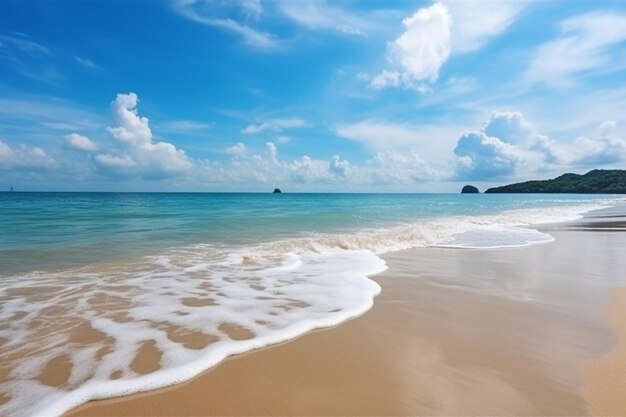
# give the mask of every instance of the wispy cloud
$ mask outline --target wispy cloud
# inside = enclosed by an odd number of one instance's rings
[[[9,35],[0,35],[0,60],[9,68],[25,77],[35,80],[52,84],[58,84],[65,79],[64,75],[58,70],[51,65],[51,59],[54,55],[50,48],[41,43],[36,41],[31,37],[27,35],[19,33],[13,33]]]
[[[103,126],[103,120],[102,116],[84,109],[84,107],[66,100],[54,97],[21,97],[19,98],[0,98],[0,120],[11,125],[18,130],[22,127],[29,128],[36,126],[42,126],[42,132],[46,132],[51,129],[56,130],[93,130]]]
[[[230,2],[216,2],[204,0],[173,0],[173,6],[176,11],[185,17],[193,21],[227,31],[240,36],[245,43],[250,46],[262,50],[275,49],[280,45],[280,41],[272,34],[259,30],[253,28],[244,22],[251,18],[258,18],[262,12],[262,8],[259,1],[247,0],[234,0]]]
[[[85,67],[92,69],[98,69],[101,67],[95,63],[91,60],[89,59],[76,56],[75,59],[77,62]]]
[[[373,21],[365,18],[353,12],[335,5],[331,5],[324,1],[306,2],[296,1],[282,0],[277,2],[278,8],[283,15],[296,23],[309,29],[320,30],[327,30],[339,32],[348,35],[365,36],[369,30],[374,26]]]
[[[624,49],[615,47],[626,42],[626,14],[615,12],[592,12],[565,19],[559,23],[560,34],[557,38],[543,44],[535,51],[525,77],[532,82],[542,82],[552,86],[563,87],[572,85],[578,77],[597,73],[605,73],[623,69]]]
[[[453,142],[464,129],[463,125],[455,125],[447,122],[444,126],[435,124],[427,124],[421,125],[403,122],[398,122],[370,119],[366,119],[352,123],[345,123],[334,126],[332,130],[337,136],[363,144],[366,148],[378,151],[416,149],[422,153],[432,155],[434,160],[452,149]]]
[[[191,120],[174,120],[157,125],[162,129],[173,132],[185,132],[189,133],[200,132],[206,131],[212,127],[211,123],[202,122]]]
[[[44,45],[35,41],[31,37],[24,34],[19,34],[15,33],[11,35],[0,35],[0,47],[7,48],[14,48],[24,53],[35,56],[46,55],[50,56],[52,53],[50,49]]]
[[[484,0],[479,1],[455,0],[444,0],[452,16],[453,21],[451,35],[452,54],[473,52],[482,48],[494,38],[505,32],[514,21],[518,18],[520,13],[530,4],[526,1]]]
[[[276,118],[278,119],[273,119],[257,124],[251,124],[242,129],[242,133],[247,134],[255,134],[264,132],[268,131],[279,132],[285,129],[289,129],[305,127],[308,125],[307,121],[301,118]]]

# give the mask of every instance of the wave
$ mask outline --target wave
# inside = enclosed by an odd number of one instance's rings
[[[89,400],[124,395],[167,386],[187,380],[218,363],[226,357],[292,339],[313,329],[334,326],[365,313],[371,306],[381,287],[368,277],[386,269],[385,263],[378,255],[394,250],[431,246],[463,248],[486,248],[520,246],[551,241],[551,236],[528,227],[533,224],[576,219],[582,213],[600,206],[587,204],[575,206],[514,210],[495,215],[463,216],[435,219],[383,229],[368,229],[349,234],[314,234],[246,247],[232,247],[204,244],[171,250],[163,254],[123,263],[98,264],[71,270],[35,272],[2,278],[0,293],[0,362],[5,376],[0,384],[0,414],[17,416],[36,415],[58,415]]]

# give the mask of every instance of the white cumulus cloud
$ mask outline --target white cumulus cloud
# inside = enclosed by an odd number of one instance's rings
[[[369,78],[371,88],[400,87],[411,88],[423,93],[429,90],[426,85],[437,80],[441,68],[453,54],[469,53],[481,49],[491,40],[502,33],[513,23],[520,12],[525,7],[524,3],[495,0],[485,0],[480,2],[456,0],[437,1],[427,7],[419,8],[411,15],[402,20],[404,32],[394,40],[388,43],[387,58],[391,65],[391,69],[386,69]]]
[[[450,53],[450,46],[452,18],[446,6],[442,3],[438,2],[426,8],[419,9],[412,15],[402,21],[405,31],[397,38],[388,44],[388,58],[390,62],[397,70],[391,71],[384,71],[373,79],[370,85],[375,88],[382,88],[388,86],[396,86],[402,83],[411,87],[416,83],[436,80],[441,67],[448,58]]]
[[[473,179],[487,179],[513,175],[519,165],[523,162],[524,158],[523,152],[516,146],[506,143],[495,137],[488,136],[483,132],[471,132],[461,136],[455,149],[457,175],[462,178]]]
[[[485,134],[492,137],[496,137],[505,142],[515,144],[528,142],[538,135],[533,125],[528,122],[520,112],[512,111],[506,111],[502,112],[496,111],[491,114],[490,119],[485,123],[482,129]]]
[[[514,111],[494,111],[479,131],[468,132],[460,137],[454,150],[454,162],[456,177],[463,179],[472,179],[487,180],[500,177],[511,177],[523,171],[534,171],[566,163],[567,158],[563,149],[546,136],[539,133],[533,124],[527,121],[521,112]]]
[[[192,163],[183,151],[176,148],[173,144],[166,142],[153,142],[152,134],[147,117],[140,117],[137,111],[138,97],[135,93],[118,94],[116,100],[111,105],[111,113],[115,126],[107,128],[108,134],[119,144],[119,149],[100,153],[94,158],[100,167],[115,175],[130,176],[138,176],[151,179],[161,178],[178,175],[186,172],[192,167]]]
[[[571,157],[571,163],[578,166],[595,167],[620,163],[626,160],[626,139],[617,133],[617,124],[613,121],[606,121],[599,126],[597,136],[591,137],[584,136],[576,138],[573,149],[570,153]]]
[[[244,143],[239,142],[234,145],[227,148],[226,147],[226,152],[231,155],[235,156],[239,156],[244,155],[248,152],[248,150]]]
[[[57,164],[55,160],[51,157],[42,149],[38,147],[31,147],[21,144],[14,149],[6,143],[0,140],[0,169],[31,170],[48,170],[54,168]]]
[[[93,152],[97,150],[97,146],[92,140],[85,136],[76,133],[72,133],[65,136],[65,144],[68,148],[88,152]]]

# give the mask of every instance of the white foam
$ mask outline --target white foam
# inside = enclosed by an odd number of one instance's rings
[[[59,415],[71,408],[91,399],[123,395],[170,385],[187,380],[229,356],[294,338],[313,329],[337,325],[368,310],[381,287],[366,276],[385,270],[385,262],[368,251],[332,251],[299,255],[288,254],[280,265],[268,260],[248,266],[237,264],[225,265],[225,257],[218,253],[197,250],[191,255],[181,256],[176,252],[140,263],[132,268],[113,268],[101,273],[89,269],[55,274],[35,274],[18,277],[1,291],[4,295],[28,287],[56,285],[72,278],[72,274],[82,273],[80,288],[70,293],[70,298],[80,294],[80,300],[69,300],[63,289],[48,290],[49,298],[35,302],[27,297],[13,297],[11,301],[2,305],[1,317],[8,317],[19,311],[30,311],[28,317],[12,322],[11,328],[0,330],[0,337],[9,340],[3,347],[2,361],[13,368],[10,379],[0,385],[0,391],[12,399],[0,407],[2,415]],[[75,343],[64,333],[38,334],[39,330],[28,327],[39,320],[69,320],[87,320],[93,328],[105,334],[112,341],[100,340],[85,344]],[[75,363],[67,385],[60,389],[51,388],[38,381],[38,374],[51,359],[68,353]],[[162,354],[160,370],[144,375],[131,371],[131,363],[142,343],[152,339]],[[216,341],[201,349],[189,349],[168,337],[167,326],[186,332],[202,332]],[[97,296],[122,297],[132,305],[122,309],[127,318],[116,318],[110,303],[100,308],[94,301]],[[234,340],[224,326],[245,328],[250,340]],[[188,306],[182,303],[185,298],[212,300],[211,305]],[[42,347],[47,349],[9,360],[9,353]],[[96,352],[108,345],[112,352],[99,359]],[[68,306],[57,316],[50,312],[58,305]],[[110,380],[111,373],[122,370],[120,379]]]
[[[520,247],[541,243],[548,243],[554,241],[554,238],[548,234],[534,229],[530,229],[508,226],[483,226],[466,232],[456,234],[434,246],[453,248],[478,249],[490,249]]]
[[[358,233],[334,235],[330,234],[313,234],[305,238],[291,239],[268,243],[255,250],[251,256],[264,257],[289,252],[301,253],[340,249],[347,250],[368,250],[378,254],[417,247],[444,246],[451,246],[463,248],[493,248],[522,246],[535,243],[544,243],[552,240],[551,236],[533,229],[534,225],[570,221],[581,218],[583,213],[600,208],[606,207],[608,203],[585,204],[540,208],[512,210],[492,215],[464,216],[456,216],[422,221],[390,228],[362,230]]]
[[[12,370],[0,387],[0,393],[12,398],[0,406],[0,414],[13,416],[58,415],[88,400],[128,394],[166,386],[187,380],[216,364],[226,357],[294,338],[316,328],[332,326],[365,313],[371,306],[381,287],[367,277],[385,269],[385,262],[376,255],[393,250],[427,246],[478,247],[505,247],[547,242],[552,237],[527,227],[533,224],[576,219],[582,213],[600,206],[586,205],[510,211],[496,215],[437,219],[385,229],[372,229],[344,235],[317,234],[244,248],[228,248],[211,245],[196,245],[126,264],[94,265],[80,269],[56,272],[37,272],[3,278],[0,290],[0,316],[4,325],[0,330],[0,362]],[[50,361],[67,354],[74,365],[67,382],[61,387],[46,386],[40,379],[40,373]],[[133,371],[132,364],[137,352],[147,340],[161,352],[160,369],[144,374]],[[91,339],[76,341],[66,329],[86,324],[93,329]],[[186,346],[185,334],[195,333],[196,341],[205,338],[207,346]]]

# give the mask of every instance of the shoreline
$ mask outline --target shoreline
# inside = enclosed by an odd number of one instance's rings
[[[564,264],[574,253],[582,260],[597,243],[591,236],[616,236],[623,241],[626,235],[608,232],[594,222],[594,232],[578,230],[582,221],[537,228],[558,235],[552,244],[498,250],[422,248],[384,254],[389,266],[387,271],[372,278],[384,288],[372,310],[337,327],[313,331],[290,341],[230,358],[188,382],[155,391],[87,403],[65,415],[241,415],[432,414],[563,414],[580,415],[588,413],[587,404],[581,393],[584,384],[576,370],[581,363],[603,356],[614,342],[612,334],[602,324],[607,287],[594,286],[587,280],[580,281],[575,292],[568,288],[567,301],[559,301],[559,286],[568,285],[567,276],[581,271]],[[506,278],[506,286],[485,286],[485,279],[472,280],[482,268],[479,252],[485,253],[489,273],[505,275],[514,271],[525,255],[534,260],[533,268],[520,268],[531,275],[550,257],[544,252],[558,252],[562,268],[557,285],[544,285],[540,294],[518,285],[521,277]],[[582,250],[574,241],[573,234],[584,237]],[[585,297],[589,301],[580,312],[576,308]],[[430,307],[408,308],[415,303],[425,303]],[[398,370],[398,357],[407,366]],[[480,327],[487,320],[492,331]],[[400,347],[388,342],[400,338]],[[517,326],[518,332],[511,332],[509,326]],[[411,324],[407,316],[420,323]],[[539,343],[542,337],[551,341]],[[458,340],[458,332],[466,336]]]

